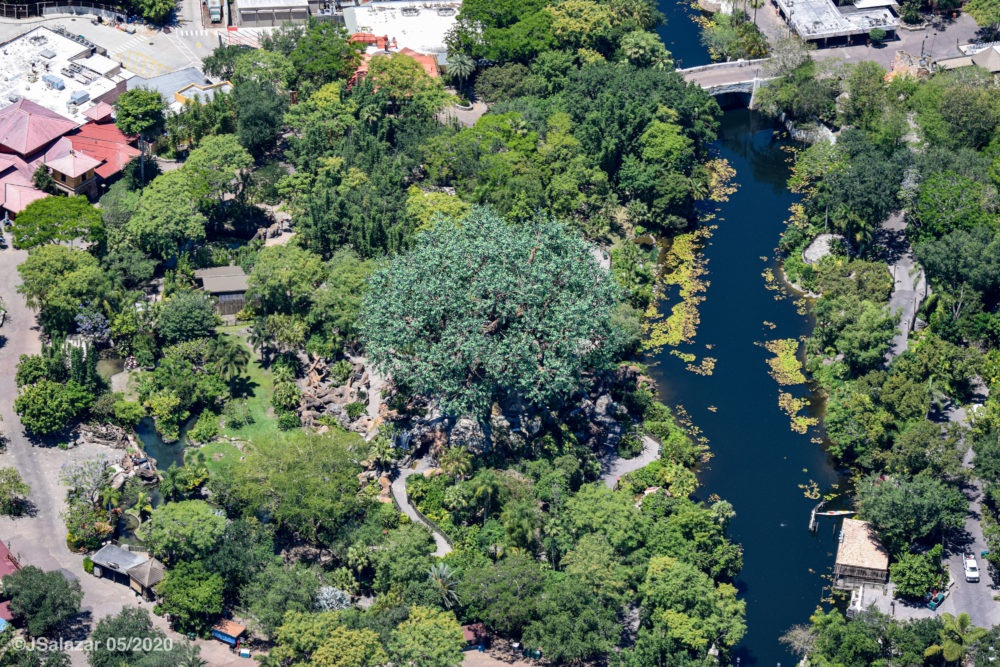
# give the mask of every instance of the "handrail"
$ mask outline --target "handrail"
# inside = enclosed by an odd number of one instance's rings
[[[46,9],[70,8],[94,9],[120,15],[124,18],[128,14],[123,7],[95,2],[91,0],[43,0],[39,2],[15,4],[0,4],[0,16],[7,18],[21,19],[35,17],[44,17]]]

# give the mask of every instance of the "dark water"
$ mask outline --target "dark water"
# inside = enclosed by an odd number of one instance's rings
[[[135,428],[136,434],[143,444],[144,451],[157,461],[157,469],[162,472],[167,470],[174,462],[178,467],[183,466],[183,457],[187,442],[186,434],[193,422],[190,422],[182,427],[179,441],[172,443],[164,443],[157,432],[152,418],[147,417],[142,419]]]
[[[666,350],[656,357],[653,371],[665,403],[683,406],[707,438],[714,457],[700,476],[702,499],[714,493],[733,503],[738,516],[732,521],[732,538],[744,546],[744,568],[737,584],[747,604],[747,635],[736,653],[741,665],[795,665],[793,656],[785,652],[778,639],[791,625],[806,622],[819,602],[836,546],[831,519],[822,519],[816,537],[808,532],[809,514],[816,501],[806,498],[799,485],[814,480],[823,492],[839,481],[820,446],[811,442],[815,429],[806,436],[791,432],[789,419],[778,407],[779,386],[769,374],[766,360],[771,354],[754,342],[798,337],[809,330],[807,318],[798,314],[791,298],[775,300],[775,292],[767,290],[761,272],[767,267],[774,269],[773,252],[795,196],[785,189],[787,170],[782,143],[773,139],[772,120],[744,109],[726,112],[717,151],[736,169],[739,189],[719,211],[718,227],[706,249],[710,285],[700,309],[701,319],[695,343],[681,350],[718,359],[712,376],[701,376],[684,370],[684,364]],[[804,385],[781,388],[798,397],[811,395]],[[773,330],[763,324],[765,320],[777,325]]]
[[[658,7],[659,11],[667,18],[657,31],[666,48],[671,52],[679,68],[684,68],[707,64],[711,61],[708,51],[702,45],[700,39],[700,30],[694,19],[700,11],[692,7],[690,0],[660,0]]]

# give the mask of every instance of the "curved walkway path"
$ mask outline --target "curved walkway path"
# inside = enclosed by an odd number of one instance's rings
[[[893,289],[888,306],[890,312],[902,311],[896,332],[885,358],[886,367],[895,358],[907,350],[908,336],[913,327],[921,302],[927,295],[927,284],[923,269],[918,266],[914,257],[911,245],[906,237],[906,225],[904,213],[897,210],[883,223],[879,231],[877,241],[883,248],[882,257],[887,263],[893,278]]]
[[[430,461],[426,456],[417,461],[417,465],[400,470],[398,475],[391,485],[391,492],[400,510],[413,521],[426,527],[431,533],[436,544],[436,548],[433,555],[441,558],[451,552],[452,548],[444,536],[438,529],[427,522],[419,515],[409,500],[406,491],[406,481],[408,477],[416,473],[422,473],[431,468]]]
[[[660,457],[660,444],[650,436],[643,435],[643,450],[639,455],[630,459],[624,459],[616,454],[602,459],[602,470],[601,481],[609,488],[614,488],[620,478],[627,474],[644,467]]]

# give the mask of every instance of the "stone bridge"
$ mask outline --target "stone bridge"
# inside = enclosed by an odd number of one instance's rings
[[[717,63],[677,70],[682,75],[686,81],[697,84],[714,96],[730,94],[741,94],[749,96],[751,100],[759,87],[773,78],[764,72],[764,66],[770,59],[756,59]]]

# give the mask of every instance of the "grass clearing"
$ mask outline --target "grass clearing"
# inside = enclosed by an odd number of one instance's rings
[[[238,462],[243,453],[235,446],[227,441],[216,441],[196,449],[188,449],[185,454],[185,463],[190,465],[196,457],[208,470],[211,475],[215,475],[222,469]]]
[[[252,350],[247,342],[245,334],[230,333],[237,337],[250,353],[251,360],[247,367],[247,373],[242,383],[242,387],[237,388],[236,396],[232,400],[238,404],[244,404],[247,415],[253,419],[251,424],[242,424],[237,428],[231,427],[227,422],[221,431],[223,435],[251,441],[255,438],[278,433],[277,419],[269,414],[271,410],[271,400],[273,393],[273,380],[270,372],[265,369],[256,351]]]

